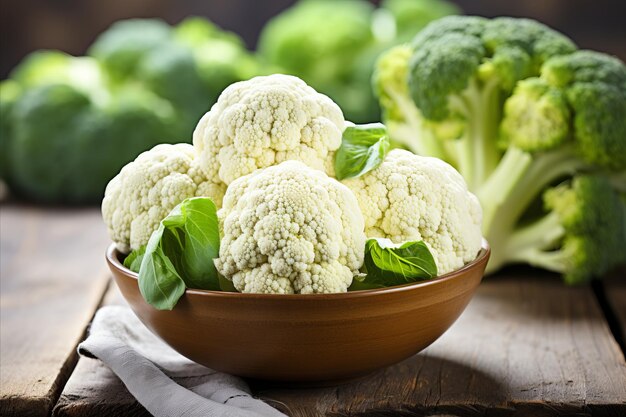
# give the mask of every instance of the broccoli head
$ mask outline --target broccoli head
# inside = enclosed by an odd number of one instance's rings
[[[203,18],[189,18],[174,28],[159,19],[132,19],[116,23],[98,37],[90,49],[88,57],[74,57],[58,51],[37,51],[27,57],[11,74],[10,82],[3,83],[1,105],[2,176],[7,178],[12,189],[26,197],[49,202],[90,202],[100,200],[105,183],[127,162],[157,143],[189,140],[199,118],[208,110],[224,87],[231,83],[253,75],[258,69],[257,62],[236,35],[223,31]]]
[[[122,82],[135,76],[139,64],[146,54],[163,44],[171,40],[171,27],[163,21],[158,19],[130,19],[117,22],[99,36],[88,50],[88,54],[92,56],[102,63],[113,82]]]
[[[64,174],[72,170],[73,145],[78,142],[78,129],[67,129],[67,127],[76,125],[93,110],[91,100],[83,93],[67,85],[56,85],[52,84],[34,88],[28,91],[15,103],[12,116],[14,124],[10,147],[11,169],[11,185],[14,190],[32,196],[41,201],[53,201],[56,196],[71,199],[72,182],[79,181],[83,175],[72,177]]]
[[[209,92],[202,80],[198,71],[192,52],[186,48],[182,48],[173,42],[168,42],[154,49],[143,58],[138,69],[139,80],[143,83],[145,88],[173,105],[178,113],[178,118],[175,124],[178,129],[174,132],[174,136],[180,138],[189,138],[198,120],[208,109],[212,103],[209,97]]]
[[[542,24],[527,19],[466,17],[446,17],[431,24],[416,36],[410,45],[393,49],[379,60],[373,80],[392,139],[398,137],[414,152],[443,159],[457,167],[479,199],[483,208],[483,233],[494,249],[487,271],[492,272],[509,263],[525,262],[563,273],[566,282],[577,283],[601,274],[622,259],[609,249],[604,260],[597,253],[604,239],[608,249],[626,245],[623,232],[623,210],[613,209],[621,201],[614,190],[623,190],[626,164],[626,65],[617,59],[598,52],[578,51],[569,39]],[[579,232],[580,225],[599,221],[597,210],[604,205],[615,215],[607,213],[606,220],[613,226],[598,228],[597,235]],[[563,201],[572,201],[578,212],[587,214],[571,221],[565,214]],[[543,194],[549,215],[541,216],[536,212]],[[528,251],[519,251],[518,236],[523,236],[528,245]]]
[[[456,15],[460,13],[460,9],[454,4],[446,1],[436,0],[383,0],[381,3],[381,8],[390,11],[394,18],[396,29],[396,39],[403,42],[408,41],[414,36],[430,22],[448,15]]]
[[[235,82],[248,79],[267,72],[256,57],[247,50],[242,40],[236,34],[223,31],[206,19],[196,17],[192,17],[182,21],[174,28],[174,37],[177,42],[188,47],[191,51],[200,77],[209,96],[210,104],[214,103],[221,92],[229,85]]]
[[[361,109],[364,99],[375,103],[375,99],[355,93],[347,86],[352,85],[357,59],[375,42],[371,27],[371,21],[374,8],[370,3],[359,0],[303,0],[271,19],[265,26],[260,36],[257,48],[261,56],[271,64],[278,66],[286,73],[300,77],[317,90],[331,96],[342,108],[349,119],[361,122],[370,121],[371,115]]]
[[[568,55],[556,57],[547,61],[541,70],[541,76],[530,78],[519,83],[513,95],[506,101],[501,131],[504,142],[528,151],[548,150],[570,144],[575,148],[579,157],[591,165],[597,165],[612,170],[626,169],[626,97],[626,66],[616,58],[592,51],[578,51]]]
[[[424,118],[433,122],[462,127],[460,135],[449,151],[457,167],[472,188],[476,189],[494,170],[500,157],[497,145],[502,100],[508,96],[518,81],[538,74],[541,66],[549,57],[574,52],[575,46],[568,38],[537,22],[529,19],[503,18],[488,19],[470,16],[449,16],[432,23],[416,36],[412,43],[413,53],[409,62],[408,86],[414,102]]]
[[[99,107],[83,92],[68,85],[52,84],[30,89],[16,101],[12,110],[12,138],[9,150],[11,165],[10,185],[15,192],[43,202],[83,203],[101,200],[107,182],[116,174],[119,168],[143,151],[161,142],[171,141],[173,136],[169,132],[176,118],[174,110],[170,103],[149,92],[121,92],[103,108]]]

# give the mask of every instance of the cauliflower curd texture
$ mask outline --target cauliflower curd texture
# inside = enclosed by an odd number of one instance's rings
[[[223,200],[223,206],[218,213],[223,231],[219,258],[215,261],[218,271],[233,283],[238,291],[246,293],[327,293],[346,292],[363,262],[365,242],[364,221],[354,194],[345,186],[318,170],[313,169],[297,161],[287,161],[240,178],[230,184]]]
[[[368,237],[382,237],[391,239],[395,244],[411,240],[423,240],[429,248],[437,264],[439,275],[453,271],[474,260],[481,247],[482,236],[481,231],[482,210],[476,197],[470,193],[462,176],[451,166],[436,158],[419,156],[403,150],[391,150],[380,166],[363,176],[342,181],[355,193],[365,219],[366,233]]]
[[[227,185],[235,180],[256,170],[278,164],[287,160],[303,161],[307,166],[333,174],[333,155],[340,145],[344,122],[342,111],[330,98],[317,92],[298,77],[279,74],[266,76],[261,76],[232,84],[222,92],[218,100],[199,122],[193,134],[193,143],[198,151],[201,164],[208,178],[218,179]]]
[[[173,145],[161,144],[141,154],[132,162],[128,164],[108,184],[102,204],[102,214],[110,236],[120,251],[126,253],[147,243],[153,231],[157,229],[161,220],[177,205],[187,198],[197,196],[206,196],[211,198],[219,208],[226,188],[222,185],[209,181],[199,167],[196,152],[192,145],[182,143]]]

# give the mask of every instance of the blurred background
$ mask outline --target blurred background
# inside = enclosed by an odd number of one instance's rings
[[[26,55],[33,50],[46,48],[59,49],[75,55],[83,54],[98,35],[116,20],[132,17],[159,17],[174,25],[188,15],[205,16],[223,28],[236,32],[244,39],[248,47],[253,48],[263,25],[271,17],[292,4],[293,0],[44,0],[0,0],[0,76],[5,79],[10,70]],[[490,16],[506,15],[531,17],[539,20],[570,36],[581,47],[594,49],[614,54],[624,60],[626,56],[626,1],[618,0],[537,0],[515,1],[489,0],[455,0],[456,4],[467,14]]]
[[[541,0],[519,1],[475,0],[307,0],[223,0],[217,1],[195,0],[0,0],[0,187],[0,194],[41,203],[64,204],[99,204],[108,181],[139,153],[160,143],[189,142],[196,123],[228,84],[260,75],[278,72],[296,75],[337,102],[348,120],[361,124],[381,120],[380,110],[370,82],[377,57],[385,50],[409,40],[432,20],[451,14],[530,16],[571,37],[582,48],[593,49],[626,58],[626,2],[614,0]]]

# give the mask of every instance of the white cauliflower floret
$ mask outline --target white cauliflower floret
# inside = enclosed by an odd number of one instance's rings
[[[120,251],[125,253],[145,245],[148,241],[152,232],[158,228],[160,222],[174,207],[187,198],[197,196],[210,197],[219,208],[225,191],[225,185],[208,181],[203,171],[199,168],[196,151],[190,144],[161,144],[139,155],[136,159],[125,166],[107,185],[102,205],[102,214],[110,236]]]
[[[320,171],[312,169],[297,161],[287,161],[275,166],[256,171],[231,183],[224,197],[222,209],[217,212],[223,232],[219,258],[215,261],[218,271],[233,283],[238,291],[250,293],[325,293],[346,292],[354,275],[363,264],[365,241],[364,220],[355,197],[349,189]]]
[[[272,166],[287,160],[299,160],[312,168],[323,170],[333,176],[333,152],[339,148],[344,127],[344,119],[340,108],[330,98],[317,92],[300,79],[293,76],[274,74],[235,83],[224,90],[208,113],[203,116],[193,133],[193,142],[199,153],[201,164],[208,178],[218,178],[226,184],[257,169]]]
[[[423,240],[429,248],[437,264],[439,274],[444,274],[455,270],[475,259],[481,247],[482,237],[481,231],[482,211],[477,198],[469,192],[462,176],[450,165],[436,158],[418,156],[403,150],[392,150],[380,166],[360,177],[349,179],[343,181],[355,194],[365,218],[366,236],[390,238],[395,244],[411,240]]]

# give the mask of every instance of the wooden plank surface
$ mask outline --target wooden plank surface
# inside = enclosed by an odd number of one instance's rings
[[[624,267],[606,281],[603,286],[604,293],[608,306],[610,309],[610,319],[615,320],[614,324],[614,331],[620,339],[622,348],[626,350],[626,267]]]
[[[1,205],[0,213],[0,416],[44,416],[48,415],[76,361],[75,347],[101,298],[108,279],[103,258],[108,239],[97,209],[60,210],[18,206]]]
[[[483,283],[464,314],[444,336],[423,352],[403,362],[358,381],[338,387],[313,389],[287,389],[253,383],[254,392],[291,416],[384,416],[441,414],[463,416],[508,415],[541,417],[567,414],[579,416],[626,416],[626,367],[622,353],[612,337],[591,290],[587,288],[565,288],[554,277],[534,271],[523,276],[490,278]],[[128,416],[148,416],[147,412],[136,403],[117,378],[97,360],[81,358],[75,371],[69,380],[54,411],[55,416],[79,417],[90,416],[117,416],[123,410]]]

